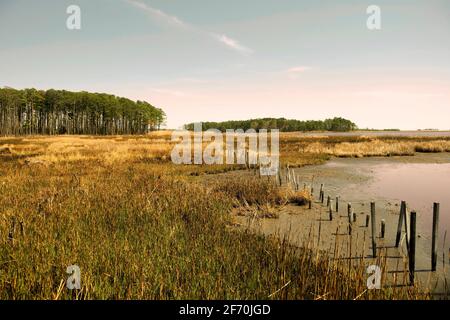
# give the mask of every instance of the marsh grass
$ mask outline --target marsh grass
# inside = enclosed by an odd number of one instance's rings
[[[0,138],[1,148],[6,146],[11,151],[0,156],[0,299],[315,299],[319,298],[328,299],[413,299],[426,297],[415,288],[399,289],[365,290],[366,276],[364,265],[355,265],[349,270],[348,265],[330,260],[328,254],[316,252],[311,246],[295,247],[283,238],[258,236],[246,228],[233,228],[232,208],[246,203],[269,207],[306,196],[278,188],[274,182],[254,178],[205,184],[191,176],[197,170],[203,170],[202,166],[174,166],[163,156],[168,143],[164,137],[62,137]],[[71,291],[65,288],[67,278],[66,267],[75,264],[81,268],[81,290]]]
[[[365,136],[347,137],[299,137],[291,134],[280,137],[281,155],[281,160],[293,166],[302,166],[306,164],[315,164],[322,163],[327,160],[332,156],[339,157],[362,157],[385,156],[412,156],[417,152],[450,152],[450,139],[445,137],[420,138],[416,137],[369,137]]]

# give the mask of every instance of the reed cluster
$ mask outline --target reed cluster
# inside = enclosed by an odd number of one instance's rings
[[[274,206],[289,202],[304,203],[308,194],[279,188],[275,180],[246,177],[234,180],[223,180],[219,174],[213,183],[206,183],[197,175],[213,169],[202,166],[175,166],[164,157],[171,144],[166,137],[157,136],[96,138],[85,137],[68,137],[0,138],[0,299],[356,299],[413,299],[426,297],[413,287],[403,290],[393,288],[365,291],[367,275],[364,263],[356,264],[349,270],[347,264],[330,260],[328,253],[318,252],[308,245],[296,248],[283,238],[259,236],[245,228],[235,227],[231,212],[234,207],[256,204]],[[66,288],[66,267],[75,264],[81,268],[81,290],[71,291]],[[232,166],[217,166],[217,171],[232,170]]]

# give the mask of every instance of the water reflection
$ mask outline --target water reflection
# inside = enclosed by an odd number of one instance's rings
[[[382,197],[404,200],[408,203],[409,209],[417,211],[420,221],[427,230],[431,230],[432,220],[432,212],[433,202],[440,202],[440,234],[443,235],[446,230],[450,232],[450,163],[442,163],[438,164],[428,163],[387,163],[370,167],[374,179],[369,186],[369,191],[373,192]]]

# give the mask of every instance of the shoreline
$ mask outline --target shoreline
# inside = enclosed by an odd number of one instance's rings
[[[331,252],[336,243],[342,242],[342,245],[358,250],[367,258],[371,256],[369,245],[371,235],[370,228],[365,228],[365,216],[370,213],[370,202],[376,202],[376,213],[377,243],[386,248],[386,255],[394,257],[388,264],[389,272],[407,263],[405,242],[400,250],[391,248],[395,243],[396,232],[400,208],[400,200],[393,197],[381,197],[374,194],[365,194],[360,185],[369,185],[373,177],[358,170],[357,165],[355,169],[349,172],[338,164],[349,161],[352,165],[364,162],[379,164],[386,163],[406,164],[411,163],[450,163],[449,153],[424,154],[419,153],[412,157],[397,156],[393,157],[344,158],[332,158],[324,164],[308,166],[293,169],[295,173],[300,179],[302,189],[304,184],[309,188],[314,178],[314,187],[313,203],[311,211],[305,206],[300,207],[290,204],[279,208],[277,219],[257,219],[245,217],[237,217],[238,222],[258,233],[286,238],[294,245],[304,246],[314,242],[315,250]],[[418,218],[416,254],[416,277],[423,288],[429,288],[435,293],[450,292],[444,288],[444,278],[449,278],[450,274],[442,247],[438,247],[438,267],[436,272],[427,272],[430,267],[430,237],[422,220]],[[328,221],[328,211],[326,205],[317,200],[320,183],[325,183],[325,198],[330,194],[332,201],[332,206],[335,207],[335,197],[339,195],[339,212],[335,214],[335,221]],[[346,235],[348,228],[347,205],[350,201],[357,216],[357,227],[351,236]],[[386,239],[379,239],[380,223],[381,219],[386,220]],[[359,243],[364,238],[364,244]]]

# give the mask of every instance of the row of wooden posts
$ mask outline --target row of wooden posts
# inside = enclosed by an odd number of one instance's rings
[[[398,221],[397,231],[395,245],[396,249],[400,246],[403,229],[405,231],[406,245],[408,254],[409,274],[410,283],[414,283],[415,272],[416,242],[417,231],[416,229],[417,215],[416,211],[411,211],[409,215],[409,226],[407,220],[407,205],[405,201],[401,201],[400,213]],[[440,204],[434,202],[433,209],[432,244],[431,247],[431,271],[436,271],[437,263],[438,232]],[[370,202],[370,215],[366,214],[365,227],[369,227],[369,222],[371,222],[371,230],[372,254],[374,258],[377,257],[376,228],[376,209],[375,202]],[[296,191],[299,191],[300,178],[287,166],[285,170],[285,180],[287,184],[291,184]],[[352,232],[352,225],[356,222],[357,218],[356,213],[353,211],[351,203],[347,203],[347,210],[349,225],[348,232],[350,236]],[[331,197],[327,195],[326,205],[329,211],[329,220],[333,221],[333,211],[331,201]],[[380,238],[385,238],[386,228],[386,221],[382,218],[380,226]],[[324,205],[325,197],[324,184],[320,184],[319,202]],[[335,211],[339,213],[339,197],[335,197]],[[282,185],[281,168],[280,168],[277,175],[277,179],[280,186]],[[310,193],[312,197],[314,193],[313,182],[311,185]],[[309,200],[308,207],[312,210],[312,200]],[[304,184],[304,190],[306,190],[306,184]]]

